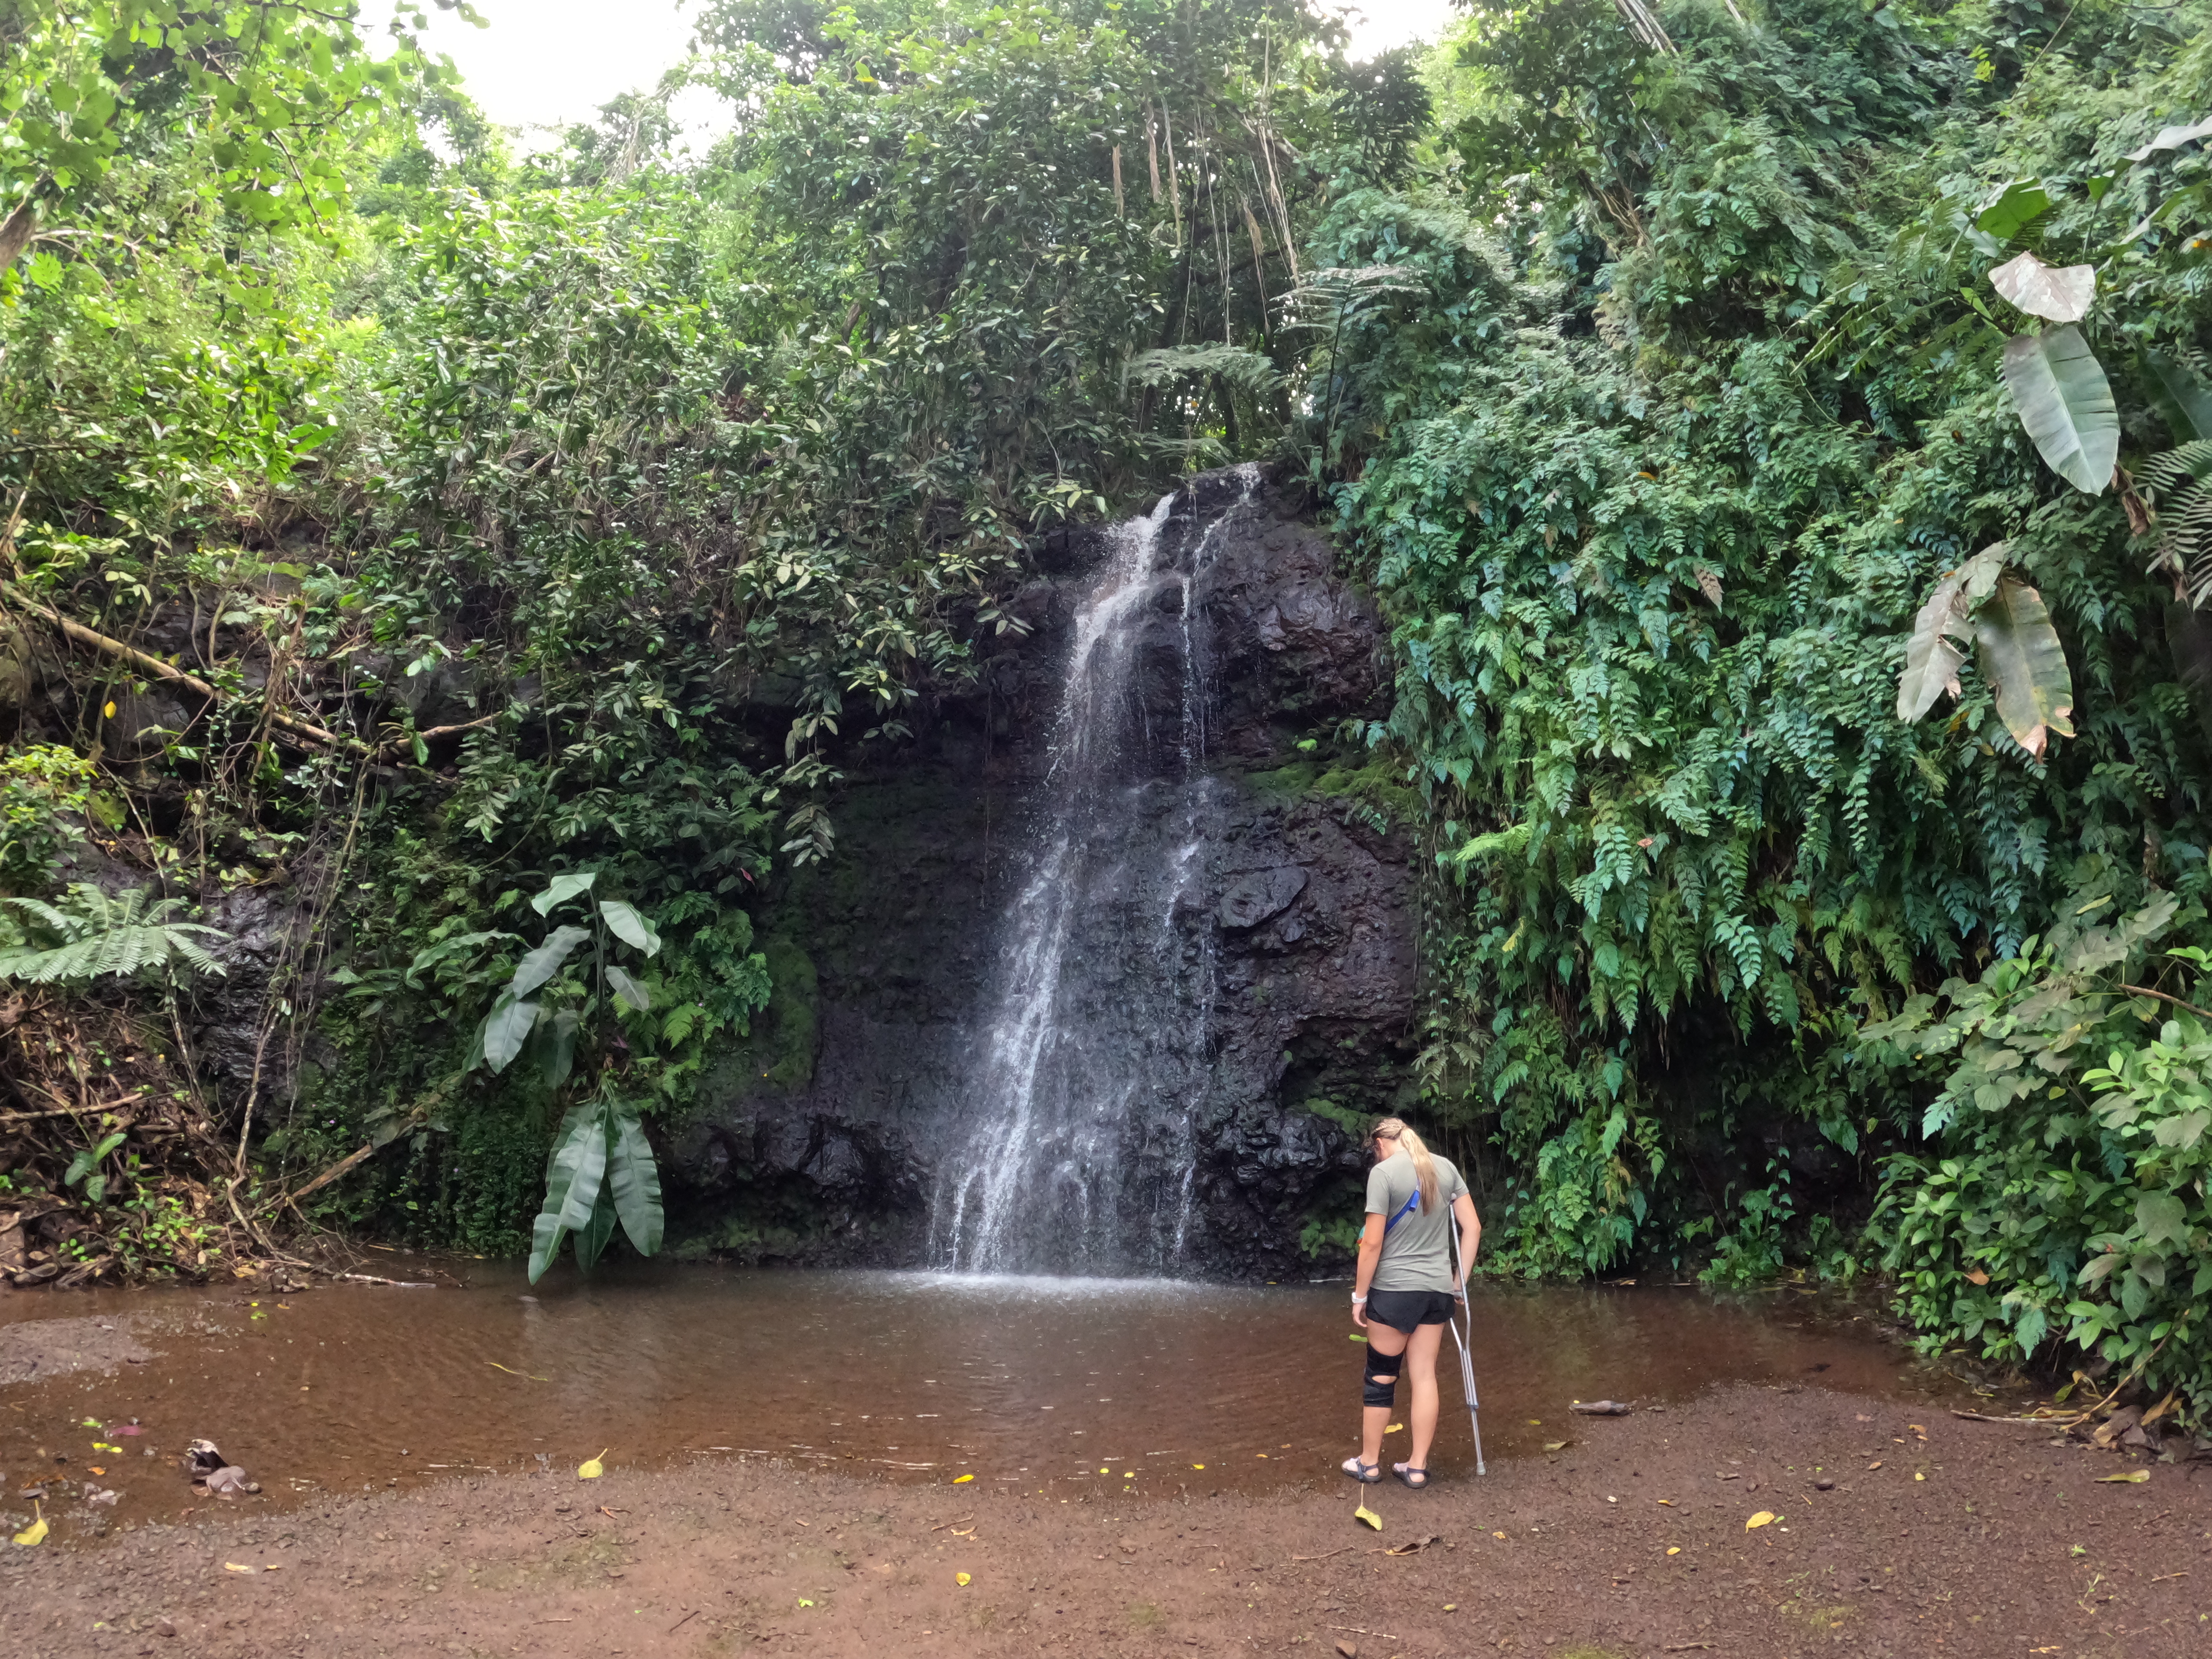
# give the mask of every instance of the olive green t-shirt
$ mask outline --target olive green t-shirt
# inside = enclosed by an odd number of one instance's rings
[[[1370,1291],[1434,1291],[1451,1293],[1457,1285],[1450,1264],[1450,1241],[1454,1226],[1451,1209],[1457,1197],[1468,1190],[1457,1169],[1447,1159],[1431,1155],[1437,1182],[1437,1201],[1425,1212],[1417,1202],[1410,1211],[1404,1207],[1417,1190],[1417,1180],[1411,1157],[1401,1152],[1374,1165],[1367,1180],[1366,1213],[1400,1218],[1389,1227]]]

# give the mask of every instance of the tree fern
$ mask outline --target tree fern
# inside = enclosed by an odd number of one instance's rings
[[[1150,349],[1134,354],[1127,363],[1127,377],[1133,385],[1151,388],[1168,385],[1180,378],[1216,375],[1238,390],[1257,394],[1273,392],[1283,380],[1271,360],[1258,352],[1227,344],[1200,344]]]
[[[2197,440],[2162,453],[2145,463],[2140,474],[2146,493],[2158,508],[2162,526],[2159,545],[2150,569],[2180,579],[2191,604],[2201,608],[2212,599],[2212,440]]]
[[[217,927],[171,919],[185,906],[181,898],[154,899],[145,889],[132,889],[112,896],[90,884],[76,884],[58,904],[15,896],[4,900],[27,919],[35,941],[0,952],[0,977],[34,985],[138,976],[152,969],[173,977],[227,971],[201,940],[224,941],[230,937]]]

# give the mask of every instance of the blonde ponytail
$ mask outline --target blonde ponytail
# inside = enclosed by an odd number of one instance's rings
[[[1421,1213],[1427,1214],[1438,1202],[1438,1183],[1431,1156],[1421,1138],[1401,1119],[1387,1118],[1376,1125],[1373,1132],[1374,1138],[1393,1139],[1407,1156],[1414,1167]]]

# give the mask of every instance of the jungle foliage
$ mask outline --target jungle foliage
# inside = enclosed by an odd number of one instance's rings
[[[100,892],[138,892],[179,971],[59,979],[51,988],[163,1081],[85,1070],[64,1044],[25,1040],[9,1062],[21,1093],[58,1088],[76,1115],[0,1131],[0,1167],[59,1193],[77,1141],[153,1133],[152,1096],[227,1139],[178,1199],[258,1248],[303,1218],[478,1250],[526,1248],[539,1206],[588,1261],[619,1220],[636,1247],[659,1238],[651,1144],[679,1128],[698,1079],[770,994],[750,905],[776,868],[836,856],[836,787],[844,768],[900,744],[917,701],[961,683],[1037,535],[1281,434],[1301,356],[1277,308],[1325,183],[1310,162],[1358,111],[1328,22],[1284,0],[1089,5],[702,3],[698,57],[533,154],[483,118],[401,6],[390,39],[367,40],[351,10],[270,0],[7,0],[0,4],[8,258],[0,262],[0,557],[11,749],[5,795],[0,940],[16,987],[89,955],[61,925]],[[129,1182],[40,1219],[34,1274],[94,1260]],[[701,155],[676,143],[667,99],[690,80],[728,94],[737,130]],[[596,879],[591,911],[542,926],[532,901]],[[215,1258],[199,1236],[173,1265],[200,1272]]]
[[[1316,461],[1395,625],[1399,701],[1369,740],[1404,752],[1429,799],[1431,851],[1459,902],[1431,924],[1430,1092],[1440,1115],[1504,1149],[1507,1267],[1594,1273],[1656,1258],[1727,1281],[1799,1263],[1896,1270],[1922,1331],[2054,1364],[2068,1352],[2202,1387],[2206,1338],[2180,1314],[2208,1242],[2186,1099],[2205,1086],[2189,1060],[2207,874],[2205,625],[2136,472],[2179,504],[2203,470],[2194,420],[2206,383],[2207,113],[2212,46],[2201,6],[1669,5],[1645,33],[1604,0],[1478,8],[1431,72],[1451,124],[1416,188],[1344,193],[1319,231],[1316,262],[1389,271],[1346,316],[1316,392],[1334,410]],[[1929,1061],[2003,1016],[2044,1021],[2072,996],[2079,1043],[2033,1045],[2035,1087],[1991,1095]],[[2074,917],[2106,907],[2155,915],[2173,948],[2142,967],[2148,928],[2129,937],[2142,995],[2089,990]],[[1853,1211],[1880,1177],[1870,1236]]]

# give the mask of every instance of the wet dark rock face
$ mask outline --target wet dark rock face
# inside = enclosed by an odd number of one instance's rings
[[[1130,688],[1145,732],[1168,732],[1188,694],[1177,637],[1203,640],[1206,838],[1199,874],[1173,890],[1172,949],[1206,955],[1210,1006],[1189,1011],[1204,1042],[1206,1086],[1175,1102],[1139,1096],[1125,1132],[1128,1167],[1186,1195],[1180,1247],[1129,1266],[1201,1276],[1286,1278],[1312,1270],[1299,1235],[1312,1221],[1357,1223],[1362,1156],[1340,1120],[1400,1106],[1412,1049],[1413,893],[1408,844],[1389,781],[1308,757],[1330,750],[1336,722],[1383,708],[1379,628],[1370,605],[1336,575],[1332,546],[1273,485],[1225,517],[1249,481],[1216,473],[1194,481],[1169,510],[1162,540],[1199,549],[1187,620],[1173,592],[1135,617]],[[974,1137],[994,1120],[980,1049],[1002,993],[1014,899],[1035,869],[1073,619],[1109,553],[1104,536],[1085,532],[1045,550],[1042,572],[1012,605],[1031,633],[1005,636],[973,689],[920,711],[914,740],[855,776],[838,810],[839,854],[830,865],[781,876],[758,917],[778,992],[749,1041],[706,1083],[698,1114],[664,1162],[679,1249],[753,1259],[930,1266],[944,1243],[931,1208],[979,1154]],[[1129,1064],[1133,1034],[1115,1026],[1151,963],[1073,951],[1098,1029],[1069,1033],[1070,1054],[1106,1079]],[[1153,856],[1145,807],[1183,811],[1186,790],[1147,783],[1142,758],[1131,762],[1132,845]]]

